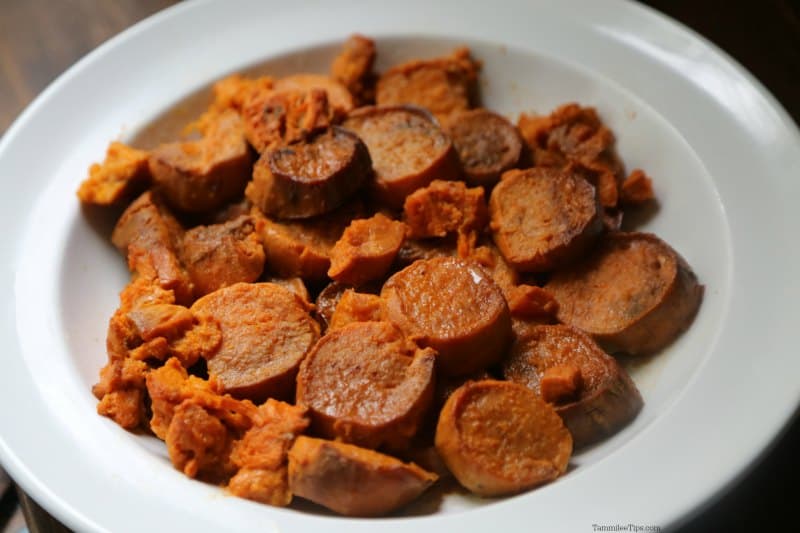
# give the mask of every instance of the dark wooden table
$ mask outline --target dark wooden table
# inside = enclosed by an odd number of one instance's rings
[[[53,79],[95,46],[139,20],[176,2],[170,0],[0,0],[0,135],[24,107]],[[800,6],[794,0],[737,1],[711,0],[647,0],[646,3],[682,22],[714,42],[750,70],[784,105],[796,122],[800,123]],[[800,530],[797,508],[800,503],[800,459],[800,420],[795,420],[761,462],[729,491],[682,527],[679,532]],[[35,516],[36,523],[28,523],[31,531],[54,531],[54,523],[26,497],[21,495],[29,516]],[[1,528],[7,517],[0,517]],[[6,504],[0,511],[8,513]]]

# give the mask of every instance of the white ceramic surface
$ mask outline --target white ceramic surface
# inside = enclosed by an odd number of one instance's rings
[[[764,450],[793,413],[800,398],[800,361],[790,340],[798,319],[797,249],[790,229],[800,227],[800,217],[791,204],[800,192],[800,134],[786,114],[758,82],[704,40],[655,13],[631,3],[587,1],[427,2],[420,0],[382,4],[355,1],[294,3],[199,1],[182,4],[141,23],[93,52],[49,87],[7,132],[0,145],[1,204],[0,337],[4,342],[4,371],[0,376],[0,455],[7,471],[41,504],[72,528],[83,531],[243,531],[349,531],[485,531],[498,526],[505,531],[591,531],[594,524],[674,525],[736,477]],[[308,70],[324,71],[340,40],[355,30],[378,38],[379,68],[405,58],[435,55],[463,42],[484,62],[482,92],[486,105],[513,116],[524,110],[546,111],[567,100],[595,106],[618,137],[618,150],[629,168],[642,167],[654,178],[661,209],[641,229],[657,233],[684,255],[706,286],[705,300],[691,329],[660,355],[631,369],[647,404],[633,424],[609,440],[577,455],[567,476],[536,491],[497,501],[450,496],[433,515],[356,521],[264,506],[224,495],[219,489],[189,480],[171,467],[160,441],[127,433],[97,414],[90,389],[104,360],[105,327],[128,276],[123,260],[106,240],[111,221],[95,212],[82,212],[73,193],[91,162],[100,159],[110,138],[130,139],[172,105],[228,73],[247,69],[280,73]]]

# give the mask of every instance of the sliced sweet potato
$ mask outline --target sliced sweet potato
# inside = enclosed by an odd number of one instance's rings
[[[565,472],[572,450],[572,438],[555,410],[526,387],[515,383],[489,380],[466,383],[450,396],[441,412],[436,432],[436,449],[452,473],[464,487],[481,496],[497,496],[515,493],[552,481]]]
[[[542,168],[511,170],[504,174],[500,182],[492,192],[489,205],[493,238],[506,260],[518,270],[528,272],[546,272],[560,267],[574,260],[588,249],[596,240],[603,228],[600,208],[594,188],[581,177],[561,170]]]
[[[437,370],[449,375],[465,375],[482,370],[500,359],[508,345],[511,335],[510,313],[501,291],[484,269],[474,262],[447,257],[418,261],[393,275],[384,285],[380,295],[386,302],[386,316],[422,346],[434,348],[437,352]]]
[[[539,325],[531,328],[516,340],[503,364],[504,378],[523,384],[553,404],[572,434],[576,448],[595,442],[614,433],[627,424],[638,414],[643,404],[641,395],[624,369],[588,336],[580,331],[566,325]]]
[[[348,444],[301,436],[295,442],[289,453],[289,483],[293,493],[347,516],[380,516],[400,508],[415,499],[437,480],[437,476],[413,464],[408,464],[387,455]]]
[[[304,219],[330,212],[339,207],[363,185],[371,174],[371,161],[366,146],[352,133],[342,128],[334,127],[320,134],[310,137],[305,141],[264,153],[255,165],[253,177],[246,190],[247,197],[265,214],[284,219]]]
[[[615,232],[606,236],[586,260],[569,268],[557,272],[544,287],[559,301],[558,320],[587,332],[611,352],[619,351],[631,354],[646,354],[656,352],[670,343],[692,322],[702,299],[703,289],[694,273],[684,259],[667,244],[652,234]]]
[[[393,324],[386,322],[356,322],[337,329],[331,329],[316,345],[303,362],[297,378],[297,404],[308,406],[312,419],[312,428],[321,435],[372,448],[387,446],[394,449],[404,449],[415,434],[432,400],[434,381],[434,355],[431,349],[422,350],[405,338]]]
[[[251,175],[253,162],[252,156],[245,140],[242,121],[234,110],[227,110],[217,115],[202,140],[179,142],[160,145],[150,152],[149,168],[156,186],[171,206],[178,210],[191,213],[208,212],[221,207],[241,195]]]
[[[223,391],[238,397],[261,401],[269,397],[280,398],[290,397],[293,391],[296,373],[303,358],[319,337],[319,326],[308,313],[307,304],[295,294],[280,286],[267,283],[238,283],[218,290],[199,299],[192,305],[192,312],[201,318],[207,317],[218,322],[222,331],[222,342],[218,349],[207,358],[208,374],[219,383]]]
[[[409,106],[377,106],[361,108],[350,114],[343,125],[357,134],[366,144],[370,154],[375,175],[374,191],[378,199],[393,208],[400,208],[408,195],[418,188],[426,186],[435,179],[447,180],[456,179],[460,171],[458,158],[450,140],[439,127],[431,115],[423,109]]]

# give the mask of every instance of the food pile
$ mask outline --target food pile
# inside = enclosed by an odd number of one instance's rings
[[[94,389],[99,412],[126,429],[149,432],[165,442],[173,465],[190,477],[225,486],[230,494],[281,507],[297,495],[345,515],[372,516],[393,513],[451,474],[465,488],[480,496],[509,495],[552,481],[566,471],[573,450],[601,440],[627,425],[642,408],[642,395],[611,353],[653,354],[669,344],[690,324],[702,299],[702,287],[682,256],[654,235],[620,230],[625,211],[647,208],[654,200],[651,179],[639,169],[626,174],[614,148],[614,137],[594,109],[569,102],[547,115],[522,114],[517,124],[479,105],[476,88],[481,66],[465,48],[444,57],[411,61],[374,73],[375,42],[356,34],[347,40],[327,75],[301,73],[281,78],[229,76],[213,86],[213,104],[187,128],[187,137],[145,151],[113,141],[102,164],[93,165],[77,193],[82,203],[124,209],[110,237],[133,273],[107,328],[107,362]]]

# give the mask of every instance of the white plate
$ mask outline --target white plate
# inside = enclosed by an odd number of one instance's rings
[[[681,520],[737,476],[764,450],[791,416],[800,398],[800,362],[793,340],[799,322],[798,247],[792,237],[800,222],[795,203],[800,194],[800,135],[784,111],[756,80],[706,41],[654,12],[630,3],[582,1],[429,2],[418,0],[380,4],[352,1],[308,3],[249,1],[183,3],[142,23],[99,48],[51,85],[7,132],[0,146],[2,261],[0,265],[0,334],[5,352],[0,381],[0,449],[4,466],[30,495],[71,528],[94,531],[241,531],[245,530],[384,531],[530,531],[592,531],[594,525],[632,524],[667,527]],[[110,138],[128,138],[169,106],[221,76],[271,60],[270,70],[325,69],[337,43],[356,30],[378,38],[381,66],[411,56],[431,56],[464,42],[485,62],[483,93],[487,105],[507,113],[544,110],[571,99],[595,106],[618,135],[618,148],[629,168],[644,167],[654,178],[662,209],[643,228],[658,233],[686,257],[708,289],[693,327],[665,352],[633,371],[647,404],[633,424],[608,441],[576,456],[569,475],[536,491],[493,502],[449,497],[432,516],[355,521],[268,507],[224,495],[219,489],[185,478],[168,464],[162,444],[131,435],[95,413],[90,388],[104,359],[105,326],[128,275],[122,261],[97,228],[109,227],[81,213],[74,192],[91,162],[100,159]]]

